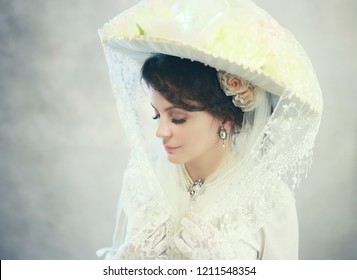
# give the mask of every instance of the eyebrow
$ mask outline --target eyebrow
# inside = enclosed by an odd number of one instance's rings
[[[178,108],[177,109],[185,110],[180,107],[175,105],[174,105],[172,106],[171,106],[163,110],[166,112],[170,110]],[[151,106],[157,111],[160,111],[154,106],[151,102]]]

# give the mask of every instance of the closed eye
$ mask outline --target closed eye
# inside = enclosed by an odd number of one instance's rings
[[[177,124],[177,125],[182,124],[186,122],[186,119],[184,118],[180,119],[172,119],[172,123]]]

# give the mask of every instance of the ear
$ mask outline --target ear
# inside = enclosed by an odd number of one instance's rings
[[[227,131],[231,131],[233,126],[233,121],[229,120],[223,120],[221,123],[222,127],[223,125],[224,127]]]

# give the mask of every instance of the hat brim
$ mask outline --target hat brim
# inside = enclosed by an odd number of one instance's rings
[[[260,69],[251,69],[246,66],[215,55],[204,49],[179,42],[160,38],[137,36],[139,37],[128,39],[122,39],[112,38],[109,42],[109,47],[116,49],[119,51],[128,55],[140,63],[144,63],[147,58],[153,54],[160,53],[185,58],[208,65],[218,70],[223,70],[227,72],[238,76],[251,82],[255,85],[273,94],[280,96],[285,89],[283,85],[265,72]]]

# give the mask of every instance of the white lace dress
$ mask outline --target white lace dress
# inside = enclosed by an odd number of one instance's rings
[[[115,238],[120,239],[117,232],[121,232],[123,238],[106,255],[106,259],[250,259],[298,259],[298,227],[295,202],[292,192],[280,181],[276,180],[278,195],[267,192],[263,195],[270,197],[274,210],[265,218],[263,224],[251,220],[256,219],[265,209],[257,209],[260,205],[257,200],[242,206],[240,201],[231,202],[231,193],[226,193],[222,183],[227,182],[227,170],[230,170],[231,164],[226,164],[207,179],[200,192],[191,198],[183,186],[183,174],[180,166],[168,163],[163,160],[154,161],[156,175],[159,179],[162,189],[153,191],[148,188],[143,175],[143,170],[137,168],[133,165],[126,170],[123,181],[121,219]],[[203,223],[200,231],[192,227],[192,234],[191,251],[186,252],[177,246],[175,239],[183,234],[183,221],[189,217],[199,218],[197,224]],[[159,240],[161,245],[160,252],[153,247]],[[156,241],[149,242],[152,235],[156,235]],[[186,226],[186,231],[191,231],[190,227]],[[222,201],[225,197],[228,201]],[[221,211],[215,210],[219,207]],[[158,232],[156,228],[161,228]]]

